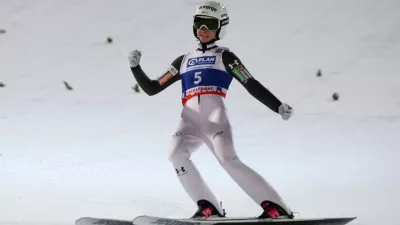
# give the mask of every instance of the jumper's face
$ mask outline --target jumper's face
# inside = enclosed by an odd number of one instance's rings
[[[216,39],[216,30],[209,30],[203,27],[204,28],[198,29],[197,30],[197,35],[201,43],[206,43],[212,40]]]
[[[193,26],[196,30],[196,33],[198,38],[202,43],[206,43],[215,39],[216,39],[216,33],[220,26],[220,21],[214,18],[195,17],[193,22]]]

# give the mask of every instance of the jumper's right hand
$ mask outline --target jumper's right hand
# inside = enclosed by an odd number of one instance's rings
[[[135,51],[130,52],[128,56],[129,62],[130,62],[130,66],[133,68],[138,66],[140,62],[141,54],[142,54],[141,51],[137,50],[133,50]]]
[[[289,105],[285,103],[284,103],[280,105],[278,110],[280,115],[281,115],[283,120],[287,120],[292,116],[293,112],[293,108]]]

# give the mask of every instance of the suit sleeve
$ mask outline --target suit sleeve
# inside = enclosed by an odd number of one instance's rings
[[[131,71],[136,80],[141,88],[142,88],[144,92],[150,96],[157,94],[172,84],[181,79],[180,73],[179,71],[184,55],[181,55],[172,62],[172,63],[164,74],[155,80],[150,79],[143,70],[139,64],[138,66],[133,68],[131,66]]]
[[[238,57],[232,52],[225,50],[222,55],[223,61],[226,71],[242,84],[251,95],[269,108],[274,112],[278,113],[278,109],[282,102],[273,94],[258,81],[251,75]]]

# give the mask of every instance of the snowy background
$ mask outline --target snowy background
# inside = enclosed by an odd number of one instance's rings
[[[175,84],[157,96],[149,97],[144,92],[136,93],[131,89],[136,83],[129,69],[128,52],[137,48],[143,51],[141,65],[151,78],[159,77],[176,57],[196,48],[191,26],[191,17],[199,1],[192,0],[148,1],[122,0],[116,1],[94,0],[0,0],[0,28],[7,31],[0,35],[0,80],[6,87],[0,87],[0,225],[7,225],[72,225],[77,218],[84,216],[130,219],[143,214],[174,217],[190,217],[197,209],[183,190],[168,159],[169,141],[179,121],[181,84]],[[293,105],[295,113],[291,120],[285,121],[257,101],[237,82],[233,81],[226,100],[234,132],[236,149],[243,161],[263,175],[278,191],[293,211],[300,213],[300,218],[317,217],[358,216],[351,224],[357,225],[396,224],[400,194],[400,0],[248,0],[225,0],[231,20],[226,37],[218,44],[228,47],[240,57],[253,75],[283,101]],[[193,159],[230,216],[258,216],[262,210],[230,179],[205,146],[193,155]],[[62,81],[68,81],[74,91],[67,91]],[[340,94],[339,102],[331,100],[334,91]],[[108,35],[114,39],[112,45],[106,42]],[[320,68],[322,77],[315,76]]]

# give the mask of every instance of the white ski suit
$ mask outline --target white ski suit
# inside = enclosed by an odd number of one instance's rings
[[[142,88],[150,95],[156,94],[178,80],[182,80],[182,101],[183,107],[179,124],[173,136],[170,146],[169,158],[180,181],[185,190],[195,203],[202,199],[210,201],[222,215],[223,211],[217,199],[205,182],[190,158],[191,154],[203,144],[207,146],[215,156],[220,164],[240,187],[259,205],[266,200],[273,202],[281,206],[288,214],[292,213],[272,186],[265,181],[261,176],[241,161],[236,153],[233,141],[231,127],[224,102],[229,87],[233,78],[237,80],[255,97],[274,111],[278,113],[278,108],[282,103],[270,92],[254,79],[241,62],[229,49],[219,47],[214,44],[202,46],[195,51],[179,57],[174,61],[166,73],[157,80],[150,80],[144,73],[139,66],[131,69]]]

